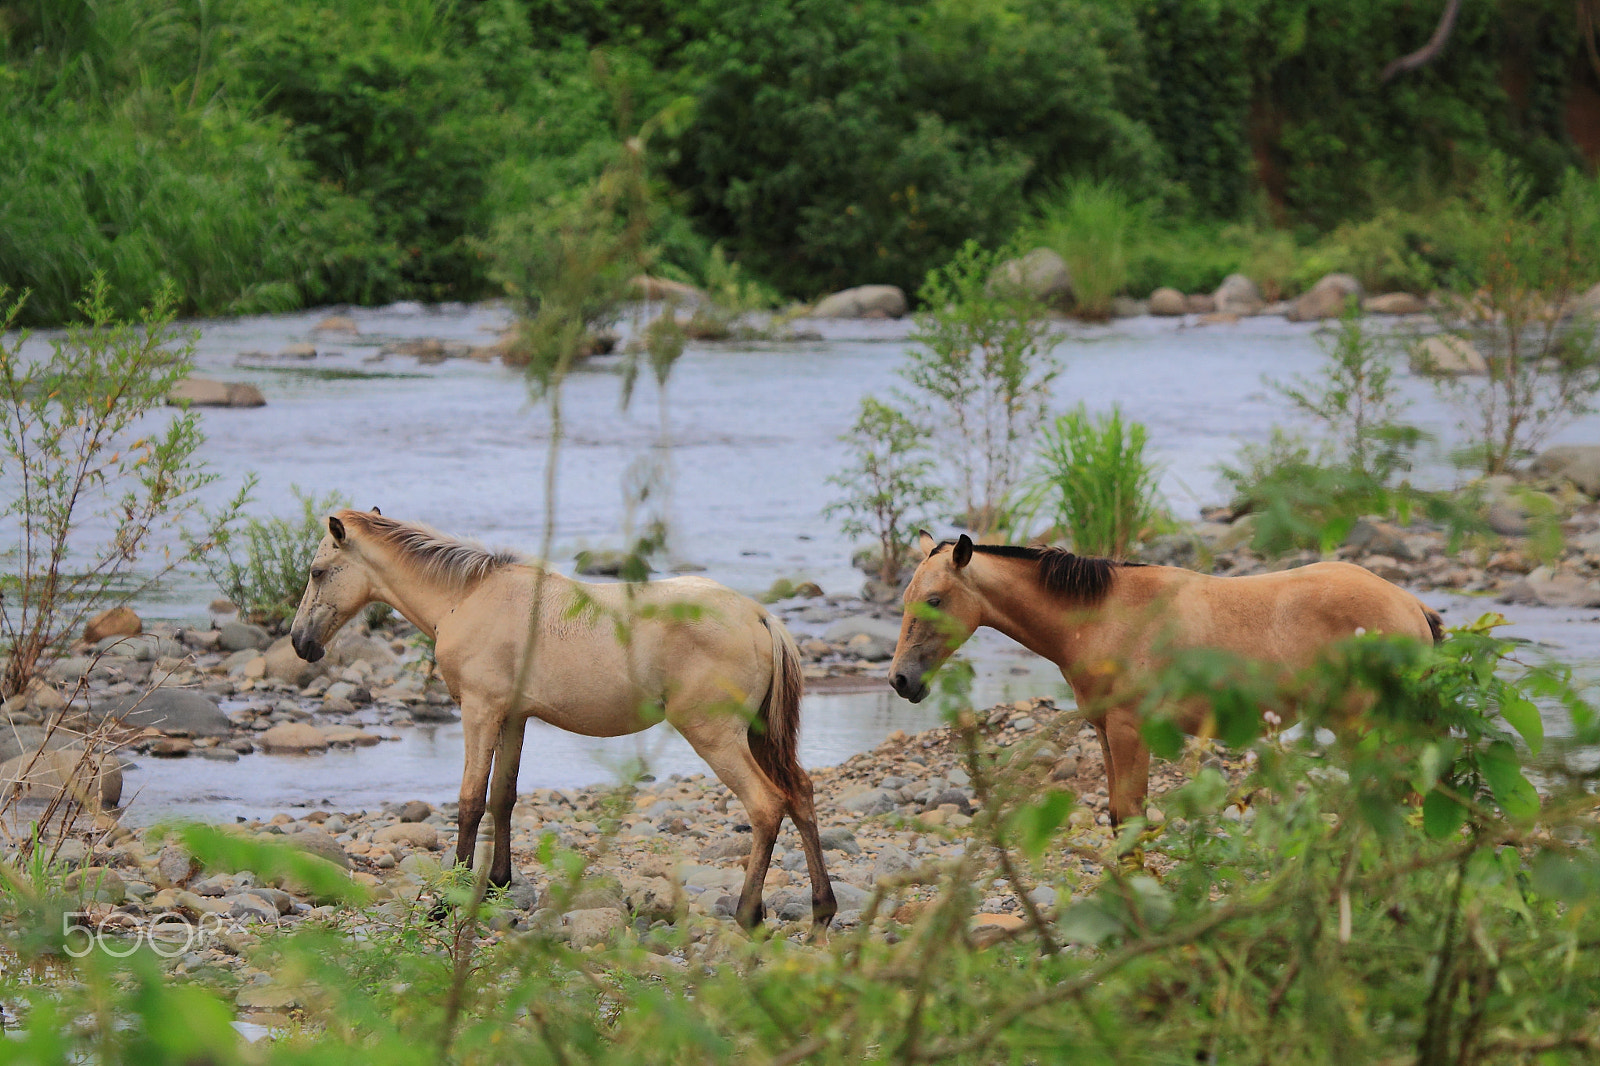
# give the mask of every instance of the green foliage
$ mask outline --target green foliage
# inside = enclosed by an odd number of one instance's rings
[[[1024,512],[1043,512],[1069,539],[1073,550],[1082,554],[1124,559],[1160,515],[1156,482],[1157,469],[1146,456],[1147,432],[1141,423],[1124,421],[1119,407],[1092,419],[1083,405],[1059,417],[1041,433],[1035,469],[1024,483]]]
[[[1019,479],[1033,436],[1043,419],[1049,387],[1061,368],[1035,304],[1006,287],[989,284],[1002,257],[968,242],[947,265],[930,272],[918,296],[929,309],[918,317],[907,362],[899,371],[908,384],[911,415],[941,452],[951,473],[951,497],[961,508],[959,520],[979,533],[994,528],[1003,520],[1002,507]]]
[[[1406,404],[1399,398],[1392,383],[1394,346],[1366,329],[1358,312],[1349,311],[1343,319],[1319,376],[1269,384],[1318,429],[1315,444],[1275,427],[1266,446],[1244,446],[1235,465],[1224,465],[1221,472],[1233,488],[1235,510],[1255,513],[1254,548],[1272,556],[1300,547],[1330,551],[1341,544],[1359,517],[1370,514],[1408,516],[1415,509],[1451,524],[1458,533],[1474,523],[1469,502],[1414,489],[1400,477],[1409,471],[1414,451],[1423,438],[1419,430],[1403,421]]]
[[[840,439],[849,446],[853,465],[827,479],[847,493],[823,512],[829,516],[846,515],[840,529],[847,536],[870,535],[878,541],[879,579],[889,585],[897,585],[908,556],[912,530],[928,522],[932,507],[946,500],[946,493],[932,481],[934,465],[928,454],[924,431],[900,411],[869,396],[862,399],[855,425]]]
[[[1037,241],[1061,254],[1071,273],[1076,313],[1091,319],[1109,318],[1112,299],[1126,291],[1130,280],[1129,255],[1135,242],[1146,235],[1150,224],[1147,206],[1134,203],[1120,187],[1105,181],[1076,181],[1063,186],[1042,204],[1037,225]]]
[[[0,694],[14,695],[25,687],[43,655],[73,635],[92,612],[136,597],[179,566],[198,559],[237,512],[239,498],[200,528],[198,492],[213,480],[198,454],[204,439],[196,416],[184,410],[163,421],[156,413],[192,366],[193,341],[173,328],[170,292],[165,292],[133,322],[117,320],[105,278],[96,276],[78,306],[81,322],[52,340],[48,358],[23,359],[26,332],[0,342],[0,480],[5,489],[0,513],[17,533],[16,550],[0,579],[6,609],[0,612],[0,644],[8,656]],[[24,303],[0,289],[0,336],[16,322]],[[189,545],[185,551],[162,534],[176,527]],[[140,570],[138,564],[159,549],[162,554],[152,569]]]
[[[1591,179],[1570,173],[1557,193],[1538,203],[1533,200],[1530,180],[1507,159],[1492,158],[1469,196],[1450,213],[1458,266],[1450,278],[1454,297],[1449,319],[1456,337],[1478,348],[1489,368],[1486,376],[1436,374],[1434,379],[1445,399],[1461,410],[1468,461],[1488,474],[1503,473],[1542,444],[1554,430],[1593,410],[1600,390],[1600,352],[1593,309],[1581,307],[1577,299],[1600,274],[1594,251],[1600,244],[1600,187]]]
[[[326,530],[324,516],[349,504],[336,493],[319,500],[294,487],[292,491],[300,512],[293,519],[248,517],[241,528],[224,530],[216,539],[215,550],[204,557],[203,564],[219,590],[250,621],[279,630],[294,615],[304,589],[311,561]]]

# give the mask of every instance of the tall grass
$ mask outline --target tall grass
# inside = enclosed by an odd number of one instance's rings
[[[1042,204],[1036,226],[1037,240],[1062,256],[1070,270],[1078,315],[1093,319],[1109,318],[1112,300],[1128,288],[1130,247],[1145,237],[1150,220],[1147,207],[1110,182],[1082,180],[1063,185]]]
[[[1060,416],[1042,432],[1034,471],[1024,485],[1023,512],[1035,516],[1042,512],[1069,537],[1074,550],[1081,554],[1123,558],[1160,515],[1156,481],[1157,468],[1146,456],[1147,432],[1142,423],[1126,421],[1116,406],[1107,414],[1092,418],[1083,406]]]

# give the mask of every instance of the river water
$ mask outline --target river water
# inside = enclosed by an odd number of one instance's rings
[[[254,383],[268,399],[265,408],[202,411],[205,459],[220,477],[211,494],[220,501],[252,471],[259,479],[256,513],[293,514],[292,486],[319,497],[334,492],[352,504],[500,546],[536,550],[544,518],[543,480],[550,425],[544,407],[530,403],[518,371],[461,358],[424,366],[411,357],[378,355],[384,342],[424,338],[486,345],[510,318],[495,306],[411,307],[347,311],[362,331],[356,338],[313,335],[325,311],[193,323],[199,376]],[[672,445],[674,555],[739,590],[757,594],[779,577],[815,580],[826,592],[854,592],[862,578],[848,562],[852,547],[821,512],[839,493],[826,479],[844,465],[843,434],[864,395],[888,397],[897,386],[911,325],[904,322],[817,322],[818,342],[691,346],[673,372],[666,399]],[[1061,324],[1050,334],[1065,368],[1052,387],[1051,408],[1120,406],[1127,417],[1146,424],[1168,504],[1182,518],[1221,498],[1216,466],[1294,418],[1263,380],[1315,373],[1328,329],[1272,317],[1201,327],[1176,319],[1139,318],[1095,327]],[[393,799],[454,797],[460,770],[460,726],[410,728],[380,747],[307,758],[251,756],[236,764],[142,760],[127,780],[142,816],[181,812],[227,817],[311,803],[351,809]],[[623,546],[625,476],[658,442],[658,402],[650,381],[641,382],[631,410],[622,410],[614,358],[574,374],[564,390],[554,561],[565,565],[579,549]],[[624,760],[645,755],[654,773],[693,772],[702,766],[677,738],[598,742],[541,728],[526,745],[522,788],[603,781]],[[804,759],[813,766],[836,762],[891,733],[934,725],[936,711],[903,703],[883,689],[864,693],[813,693],[806,698]],[[1004,639],[990,635],[977,646],[982,699],[1060,694],[1060,676]],[[1600,662],[1593,612],[1516,611],[1532,638],[1560,645],[1564,657]],[[1396,376],[1413,422],[1446,442],[1459,438],[1457,415],[1401,366]],[[216,590],[192,577],[137,606],[146,617],[201,621]],[[320,349],[313,360],[240,357],[305,340]],[[1557,440],[1600,441],[1600,420],[1592,416],[1558,433]],[[1419,475],[1440,483],[1451,476],[1442,462],[1432,462]],[[1465,601],[1448,616],[1457,621],[1480,605]],[[50,336],[38,335],[28,351],[42,351]]]

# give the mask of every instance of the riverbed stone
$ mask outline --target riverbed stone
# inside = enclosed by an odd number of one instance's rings
[[[1410,364],[1413,372],[1430,375],[1482,375],[1488,372],[1487,362],[1481,352],[1469,341],[1451,334],[1439,334],[1422,339],[1411,350]]]
[[[47,802],[64,790],[84,803],[92,805],[96,798],[102,808],[114,808],[120,800],[123,786],[120,764],[115,757],[97,753],[85,753],[81,748],[60,748],[37,754],[22,754],[0,765],[0,795],[10,795],[14,789],[20,797]]]
[[[102,866],[75,869],[64,878],[63,885],[67,891],[84,899],[113,904],[122,904],[127,896],[126,883],[116,870]]]
[[[1033,249],[1020,257],[1001,262],[990,276],[989,287],[994,290],[1063,310],[1069,309],[1075,301],[1070,271],[1063,257],[1052,249],[1040,247]]]
[[[412,800],[403,804],[398,813],[399,820],[403,823],[413,823],[422,822],[434,813],[431,805],[424,801],[418,800]]]
[[[402,822],[373,831],[373,841],[380,843],[397,843],[416,848],[435,849],[439,844],[439,834],[436,827],[425,822]]]
[[[313,328],[313,332],[330,333],[336,333],[354,335],[359,334],[359,328],[355,320],[347,316],[336,316],[327,317],[318,322]]]
[[[626,924],[623,912],[620,908],[605,907],[571,910],[561,915],[561,926],[571,945],[576,948],[609,943],[617,937]]]
[[[1164,286],[1156,289],[1151,293],[1148,303],[1149,313],[1154,316],[1171,317],[1186,314],[1186,299],[1184,293],[1174,288]]]
[[[225,737],[231,735],[232,724],[213,698],[195,689],[162,687],[97,704],[93,714],[101,721],[114,721],[129,729],[153,728],[165,733],[181,733],[191,737]]]
[[[48,730],[41,726],[0,723],[0,762],[4,762],[25,754],[29,754],[44,749],[52,750],[72,747],[79,739],[75,734],[65,729]]]
[[[1185,312],[1209,317],[1217,311],[1214,299],[1210,294],[1200,293],[1190,293],[1185,296]]]
[[[811,311],[809,317],[847,319],[876,318],[901,318],[907,311],[907,302],[903,290],[893,285],[863,285],[835,292],[821,299]]]
[[[1290,321],[1314,321],[1343,315],[1351,298],[1359,299],[1364,293],[1358,280],[1350,274],[1330,273],[1322,277],[1305,293],[1296,300],[1288,316]]]
[[[1259,288],[1253,280],[1241,273],[1234,273],[1227,276],[1212,295],[1216,311],[1244,316],[1256,315],[1266,304]]]
[[[344,848],[336,839],[320,829],[307,828],[278,840],[285,840],[302,850],[333,863],[343,869],[349,869],[350,863]]]
[[[156,870],[163,887],[177,886],[183,887],[200,872],[201,864],[179,845],[167,844],[158,854],[156,860]],[[204,896],[212,893],[197,893]]]
[[[98,613],[86,623],[83,638],[86,643],[96,644],[109,637],[124,637],[139,635],[143,629],[142,620],[132,608],[125,606],[118,606]]]
[[[1564,478],[1572,482],[1580,491],[1591,497],[1600,498],[1600,445],[1559,445],[1548,448],[1535,459],[1531,466],[1532,472],[1538,476]]]
[[[189,378],[176,384],[167,397],[167,403],[172,406],[233,407],[238,408],[263,406],[266,401],[259,389],[247,383],[227,383],[201,378]]]
[[[280,754],[303,754],[325,751],[330,744],[320,729],[307,723],[295,722],[280,722],[261,733],[255,741],[266,752]]]
[[[324,672],[323,662],[309,663],[299,657],[294,650],[288,637],[283,637],[271,645],[264,653],[266,677],[302,688],[312,680]]]
[[[1406,538],[1405,531],[1395,525],[1372,518],[1361,518],[1353,525],[1345,541],[1345,545],[1367,555],[1386,555],[1398,560],[1410,560],[1416,558]]]
[[[828,627],[823,634],[823,639],[834,644],[845,644],[859,657],[871,660],[879,660],[891,658],[898,643],[900,626],[896,623],[869,615],[859,615],[838,620]],[[850,643],[858,637],[866,638],[865,642],[858,644]]]
[[[274,642],[271,636],[263,627],[235,620],[223,623],[219,628],[218,645],[222,650],[232,653],[248,650],[258,650],[267,648]]]
[[[1408,292],[1392,292],[1369,297],[1363,301],[1362,306],[1367,313],[1386,315],[1404,315],[1425,313],[1427,309],[1425,301],[1420,297]]]

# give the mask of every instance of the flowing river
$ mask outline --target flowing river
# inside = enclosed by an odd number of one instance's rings
[[[220,501],[251,472],[259,477],[254,513],[288,515],[297,509],[291,488],[319,497],[329,494],[493,545],[536,551],[545,519],[543,488],[550,422],[515,370],[462,358],[424,366],[412,357],[378,354],[385,342],[426,338],[477,345],[489,343],[510,318],[500,307],[397,307],[347,312],[360,326],[359,337],[313,335],[325,311],[196,323],[198,376],[254,383],[268,399],[265,408],[203,410],[204,457],[219,478],[210,491]],[[671,444],[673,556],[742,591],[758,594],[779,577],[817,582],[826,592],[855,593],[863,578],[850,565],[852,546],[821,512],[840,492],[826,480],[847,461],[840,439],[865,394],[886,398],[897,388],[912,326],[906,322],[807,322],[823,339],[799,343],[690,346],[673,373],[662,405],[650,380],[641,381],[630,410],[621,409],[617,357],[601,359],[571,377],[564,390],[553,560],[566,567],[577,550],[623,547],[627,515],[622,485],[660,440],[659,411],[667,411]],[[1052,385],[1051,408],[1120,409],[1147,427],[1167,503],[1183,519],[1222,497],[1216,466],[1295,418],[1262,378],[1288,379],[1318,370],[1329,328],[1265,317],[1200,327],[1191,319],[1138,318],[1095,327],[1063,323],[1050,333],[1064,370]],[[178,812],[226,818],[315,803],[352,810],[389,800],[454,798],[460,770],[460,725],[410,727],[378,747],[303,758],[252,755],[235,764],[140,759],[127,779],[138,821]],[[654,774],[704,770],[683,742],[656,729],[636,738],[598,742],[537,726],[525,749],[521,788],[603,781],[627,760],[643,757]],[[937,711],[894,699],[885,686],[867,692],[815,692],[806,696],[803,759],[823,766],[873,746],[891,731],[937,725]],[[1063,694],[1058,673],[1004,638],[984,633],[974,646],[980,700]],[[1507,608],[1522,635],[1545,643],[1567,661],[1600,662],[1595,611]],[[1441,441],[1459,440],[1458,415],[1402,366],[1395,375],[1412,421]],[[200,622],[217,590],[193,576],[136,605],[145,617]],[[1488,602],[1428,594],[1453,623],[1491,608]],[[1559,441],[1600,441],[1600,418],[1592,416],[1560,431]],[[276,358],[287,345],[310,339],[319,351],[314,360]],[[1418,471],[1421,479],[1448,484],[1449,469],[1438,461]],[[37,335],[27,351],[43,352],[50,335]]]

